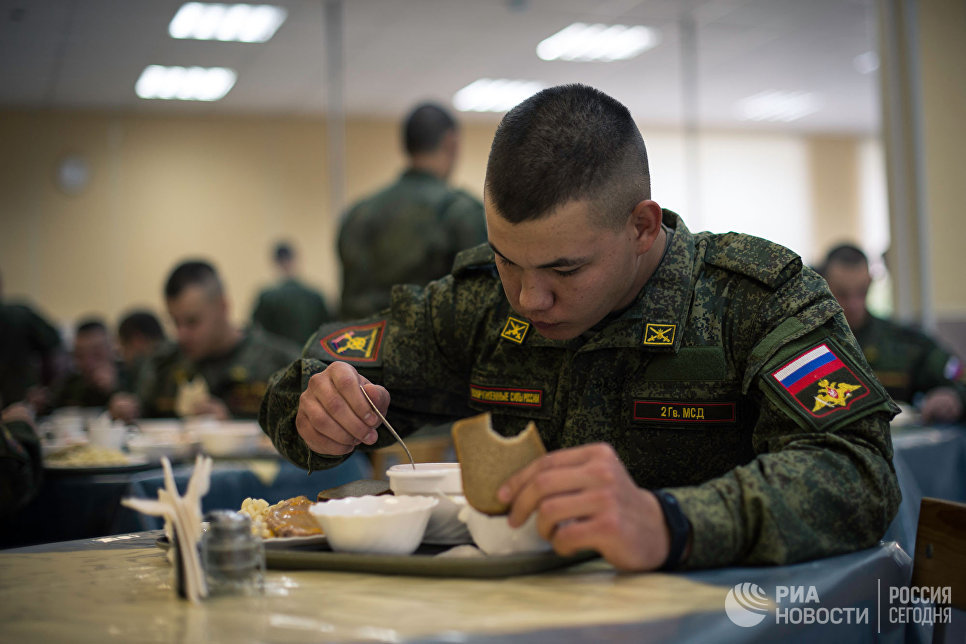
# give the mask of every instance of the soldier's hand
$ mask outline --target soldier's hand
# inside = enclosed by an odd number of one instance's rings
[[[305,391],[301,394],[296,419],[296,427],[299,434],[313,452],[325,455],[342,455],[350,453],[361,443],[370,445],[376,442],[378,435],[376,429],[381,423],[360,389],[360,385],[364,385],[368,394],[382,414],[386,414],[391,397],[384,387],[372,384],[347,363],[335,361],[322,372],[312,376]]]
[[[532,512],[537,512],[537,524],[540,534],[551,543],[557,553],[566,557],[582,550],[595,550],[618,569],[634,571],[654,570],[664,563],[670,549],[670,533],[659,503],[653,493],[636,485],[610,445],[599,443],[549,453],[531,463],[509,478],[499,491],[501,501],[512,503],[509,521],[513,527],[521,526]]]
[[[116,393],[109,398],[108,406],[108,410],[112,418],[120,420],[128,424],[140,416],[140,405],[138,400],[134,395],[127,393]]]
[[[925,422],[948,423],[957,421],[962,416],[963,410],[961,399],[956,391],[951,387],[942,387],[931,390],[925,397],[921,405],[922,418]]]
[[[221,399],[210,396],[204,400],[196,403],[192,409],[192,415],[199,416],[206,416],[211,417],[217,420],[227,420],[233,417],[227,406]]]

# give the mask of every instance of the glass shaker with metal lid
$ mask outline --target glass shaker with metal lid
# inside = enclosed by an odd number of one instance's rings
[[[265,564],[264,546],[260,537],[252,534],[250,518],[246,515],[228,510],[216,510],[205,515],[210,524],[202,538],[201,553],[210,595],[229,594],[251,594],[263,592]]]

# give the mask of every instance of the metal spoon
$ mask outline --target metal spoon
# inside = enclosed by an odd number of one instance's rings
[[[373,410],[375,412],[382,422],[402,447],[406,453],[414,470],[416,470],[414,460],[408,448],[405,443],[388,421],[378,409],[361,384],[360,388]]]

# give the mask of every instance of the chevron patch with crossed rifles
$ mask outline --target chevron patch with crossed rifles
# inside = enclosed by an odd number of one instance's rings
[[[673,345],[676,328],[676,324],[665,324],[647,323],[645,329],[643,344],[650,346],[669,346]]]
[[[500,336],[517,344],[523,344],[530,327],[530,323],[511,315],[508,317]]]

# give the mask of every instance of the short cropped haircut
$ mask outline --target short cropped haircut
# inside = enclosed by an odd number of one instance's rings
[[[165,297],[171,299],[178,297],[185,289],[191,286],[202,286],[210,289],[213,294],[223,294],[221,282],[215,269],[210,263],[202,260],[189,260],[181,263],[172,271],[167,280],[164,291]]]
[[[75,327],[75,335],[92,332],[100,332],[107,333],[107,326],[101,318],[97,317],[87,317],[78,321]]]
[[[444,135],[449,131],[458,129],[457,123],[447,110],[435,103],[422,103],[413,109],[405,120],[403,131],[404,146],[407,153],[413,155],[437,150],[442,142]]]
[[[849,243],[843,243],[834,247],[828,252],[819,272],[823,275],[827,275],[827,270],[830,265],[835,264],[846,266],[850,268],[856,268],[862,266],[868,267],[868,259],[865,253],[861,249],[854,245]]]
[[[124,316],[119,324],[118,331],[118,336],[123,342],[127,342],[137,336],[141,336],[151,340],[163,340],[165,336],[159,320],[154,314],[146,310],[135,310]]]
[[[628,109],[618,101],[594,88],[578,84],[548,88],[523,101],[504,116],[494,137],[487,165],[485,188],[488,199],[503,218],[513,224],[548,216],[557,208],[573,201],[589,201],[596,222],[611,228],[621,227],[636,204],[650,197],[650,177],[645,143]]]
[[[275,262],[280,263],[292,260],[294,252],[290,244],[286,242],[279,242],[275,247],[273,255]]]

